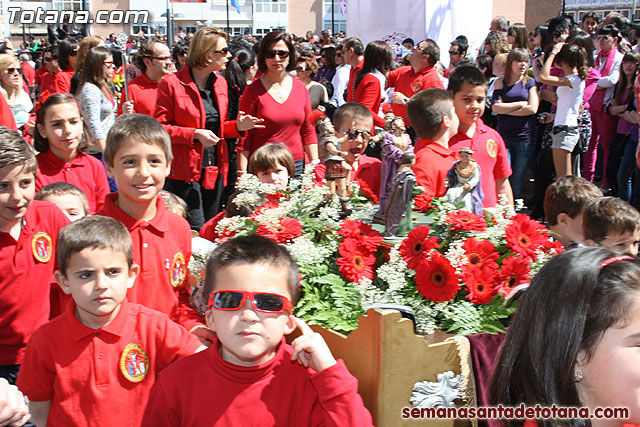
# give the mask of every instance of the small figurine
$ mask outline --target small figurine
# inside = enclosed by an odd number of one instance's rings
[[[379,210],[376,214],[377,217],[382,217],[385,209],[387,199],[397,172],[400,166],[400,160],[403,154],[408,151],[413,152],[409,135],[406,132],[406,127],[402,118],[394,115],[391,111],[385,115],[385,131],[381,134],[382,144],[381,186],[380,191]]]
[[[416,195],[422,193],[420,187],[416,185],[416,178],[412,168],[415,164],[416,155],[412,152],[405,152],[400,159],[400,167],[394,179],[389,195],[384,213],[385,219],[385,230],[382,237],[404,236],[413,228],[412,213],[413,199]]]
[[[453,166],[448,172],[445,181],[445,187],[447,187],[446,197],[450,203],[463,201],[465,205],[463,209],[481,215],[483,214],[483,205],[484,195],[480,184],[481,180],[481,173],[479,165],[472,158],[474,151],[467,147],[462,147],[458,152],[460,160],[454,162]]]
[[[329,118],[322,116],[316,120],[316,127],[318,134],[319,146],[325,150],[325,154],[323,162],[326,166],[325,178],[332,193],[338,195],[344,211],[350,210],[346,204],[348,200],[347,184],[351,179],[352,167],[344,160],[349,154],[340,150],[340,141],[335,135],[335,129]]]

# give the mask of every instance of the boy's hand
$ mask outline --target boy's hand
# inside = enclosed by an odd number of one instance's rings
[[[309,367],[313,369],[317,372],[327,369],[337,363],[326,343],[320,334],[315,332],[302,320],[292,315],[293,320],[300,330],[302,334],[291,343],[294,350],[290,360],[296,360],[305,367]]]
[[[198,337],[201,342],[208,347],[211,345],[216,338],[216,334],[204,325],[199,325],[191,329],[190,332],[191,333]]]

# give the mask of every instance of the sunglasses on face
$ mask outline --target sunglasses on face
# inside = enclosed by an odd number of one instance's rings
[[[46,62],[49,62],[56,59],[56,58],[51,57],[48,57],[44,58],[45,63]]]
[[[295,68],[297,72],[304,72],[310,70],[309,68],[301,67],[297,67]]]
[[[113,61],[104,61],[103,65],[110,67],[114,67],[115,65]]]
[[[288,50],[270,50],[265,53],[265,57],[270,59],[275,58],[276,54],[277,55],[282,59],[284,59],[288,57],[290,53]]]
[[[20,68],[7,68],[5,71],[6,73],[10,75],[15,73],[18,72],[18,73],[20,72]]]
[[[448,51],[449,55],[458,55],[461,53],[457,51],[449,51],[449,53]]]
[[[212,52],[219,54],[223,54],[225,55],[229,53],[229,48],[230,47],[226,46],[225,47],[219,50],[215,50]]]
[[[335,55],[337,57],[342,57],[343,55],[343,53],[341,52],[336,52]]]
[[[208,306],[219,310],[228,311],[235,311],[240,309],[244,304],[245,300],[249,299],[257,311],[267,313],[282,313],[285,311],[293,312],[293,305],[289,299],[281,295],[270,293],[223,290],[212,293],[208,302]]]
[[[344,131],[346,135],[349,139],[355,139],[359,136],[361,136],[363,140],[368,140],[371,136],[370,132],[356,129],[349,129],[345,131]]]
[[[68,54],[70,55],[68,56],[77,56],[78,52],[78,50],[74,50]]]

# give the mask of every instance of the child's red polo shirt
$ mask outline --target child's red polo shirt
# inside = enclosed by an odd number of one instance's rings
[[[36,190],[39,191],[43,186],[58,182],[65,182],[73,185],[79,188],[85,195],[87,199],[89,207],[89,214],[92,215],[103,207],[105,198],[110,192],[106,171],[103,164],[97,159],[87,154],[79,153],[74,159],[67,163],[57,157],[49,150],[37,155],[38,169],[36,179]]]
[[[124,301],[115,319],[106,327],[95,330],[84,325],[75,317],[75,304],[69,304],[64,314],[49,322],[35,332],[30,342],[17,380],[20,390],[32,401],[51,401],[47,426],[139,426],[149,394],[159,372],[174,361],[184,356],[192,354],[201,345],[198,339],[163,314],[143,306]]]
[[[410,98],[416,93],[429,88],[436,88],[445,89],[435,68],[431,66],[414,73],[413,66],[401,66],[389,73],[386,84],[388,88],[393,87],[397,91]],[[407,105],[391,103],[391,107],[395,115],[403,118],[407,126],[411,126],[407,114]]]
[[[70,222],[59,208],[51,203],[36,200],[32,202],[23,219],[22,230],[17,242],[9,233],[0,232],[0,296],[0,365],[8,365],[21,364],[27,342],[35,331],[49,320],[50,302],[49,298],[51,286],[54,281],[55,253],[58,231]]]
[[[495,180],[500,179],[508,178],[512,172],[508,156],[508,152],[501,136],[497,131],[484,124],[482,120],[478,119],[476,126],[476,130],[472,138],[469,138],[465,132],[460,131],[449,140],[449,149],[456,152],[463,147],[468,147],[474,151],[473,158],[480,166],[482,180],[481,178],[482,189],[484,193],[484,207],[494,207],[497,203],[497,194]]]
[[[415,166],[412,168],[416,176],[417,184],[423,188],[425,194],[431,197],[441,197],[445,195],[446,189],[444,184],[447,174],[457,159],[456,154],[449,149],[434,141],[426,139],[418,139],[415,144],[416,162]]]
[[[148,222],[135,219],[125,213],[115,204],[118,194],[113,193],[107,196],[104,208],[98,214],[113,218],[123,223],[129,231],[132,239],[134,263],[140,265],[140,272],[134,285],[126,294],[129,301],[141,304],[167,314],[173,320],[190,330],[195,326],[203,324],[203,318],[190,306],[190,284],[188,266],[191,255],[191,231],[188,222],[183,218],[166,210],[163,198],[157,197],[157,212],[154,218]]]

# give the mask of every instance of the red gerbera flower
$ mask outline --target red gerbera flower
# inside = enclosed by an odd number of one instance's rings
[[[458,210],[446,214],[445,223],[450,224],[452,230],[456,232],[465,230],[468,231],[482,231],[486,230],[487,226],[486,220],[483,216],[463,210]]]
[[[556,255],[561,253],[565,251],[564,246],[560,241],[547,237],[547,240],[544,245],[544,249],[546,253],[552,252],[556,254]]]
[[[480,267],[482,266],[469,265],[465,270],[463,276],[466,288],[469,293],[465,298],[476,304],[482,304],[489,303],[497,292],[494,282],[497,271],[497,267],[489,266]]]
[[[302,224],[296,219],[286,217],[288,218],[280,218],[279,224],[275,225],[271,225],[261,224],[256,231],[256,234],[266,237],[278,243],[286,243],[302,235]]]
[[[415,197],[414,202],[413,209],[417,211],[423,212],[427,212],[436,208],[431,205],[433,198],[434,197],[428,196],[425,192]]]
[[[498,277],[497,284],[497,291],[504,295],[506,298],[514,288],[520,284],[527,283],[530,279],[530,263],[528,259],[520,257],[508,257],[503,261],[501,271]]]
[[[545,245],[548,239],[543,232],[544,226],[538,222],[533,220],[529,216],[522,214],[516,214],[513,218],[511,224],[505,229],[505,234],[507,246],[512,249],[515,253],[522,255],[524,257],[535,259],[535,251]]]
[[[358,184],[360,187],[360,193],[368,199],[374,203],[378,203],[379,199],[377,195],[376,195],[365,181],[359,178],[357,180]]]
[[[336,261],[344,278],[350,282],[358,282],[363,278],[373,279],[373,266],[375,263],[375,257],[363,245],[359,244],[357,240],[350,238],[344,239],[339,248],[340,257]]]
[[[356,239],[359,243],[363,245],[372,252],[374,252],[383,240],[382,236],[370,226],[360,221],[350,220],[342,220],[341,227],[338,233],[346,238],[351,238]]]
[[[430,231],[430,227],[426,225],[422,225],[415,228],[408,234],[407,238],[403,240],[400,246],[399,251],[408,267],[415,270],[427,251],[440,246],[437,242],[437,237],[428,238]]]
[[[479,267],[484,266],[495,265],[495,261],[500,257],[493,243],[485,240],[479,240],[474,237],[471,237],[464,242],[463,249],[465,250],[469,265],[477,266]]]
[[[437,251],[433,251],[430,259],[423,258],[417,265],[415,279],[419,293],[425,298],[434,302],[444,302],[452,299],[460,288],[458,276],[455,274],[455,270],[444,256]]]

